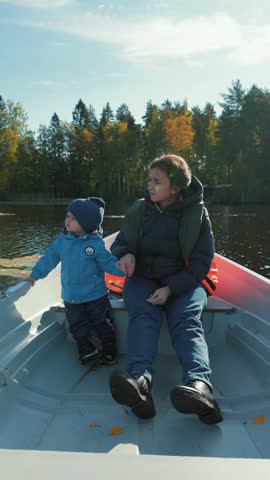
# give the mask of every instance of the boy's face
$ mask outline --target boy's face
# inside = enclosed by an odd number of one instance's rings
[[[65,223],[65,227],[68,232],[72,232],[73,233],[77,236],[79,236],[85,233],[80,225],[76,219],[71,212],[68,211],[66,215]]]
[[[153,202],[159,203],[160,207],[165,207],[175,202],[176,198],[179,196],[180,188],[172,186],[167,174],[160,169],[156,167],[149,170],[148,185],[148,189],[150,197]]]

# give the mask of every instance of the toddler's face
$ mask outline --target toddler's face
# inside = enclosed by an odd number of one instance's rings
[[[84,232],[80,225],[76,219],[71,212],[67,212],[65,222],[65,227],[68,232],[72,232],[73,233],[77,236],[84,234]]]

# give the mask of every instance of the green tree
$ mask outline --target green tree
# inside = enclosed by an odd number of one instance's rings
[[[49,151],[50,147],[50,143],[48,129],[45,125],[40,125],[38,131],[36,142],[38,154],[38,176],[40,191],[45,194],[52,195],[53,189],[50,183],[50,155]]]
[[[146,105],[146,111],[144,116],[142,117],[144,121],[143,134],[142,138],[143,146],[143,161],[144,165],[148,165],[155,157],[162,155],[164,151],[162,147],[162,138],[163,134],[162,127],[162,122],[159,109],[157,105],[152,104],[149,100]]]
[[[73,120],[69,132],[68,141],[70,176],[71,179],[70,192],[73,196],[78,196],[82,195],[86,196],[90,194],[91,176],[91,163],[93,158],[94,140],[93,142],[94,135],[91,129],[91,122],[93,118],[91,119],[90,114],[84,102],[80,99],[75,108],[72,114]]]
[[[116,114],[116,120],[120,122],[126,122],[129,128],[134,126],[135,124],[135,120],[131,113],[130,112],[128,106],[124,103],[117,109]]]
[[[7,109],[6,104],[2,96],[0,94],[0,129],[7,127],[8,117]]]
[[[97,191],[103,195],[112,191],[112,183],[113,181],[112,176],[115,177],[114,159],[115,161],[115,153],[113,150],[113,136],[114,114],[108,101],[105,106],[102,110],[101,115],[98,126],[97,138],[98,142],[98,153],[96,165],[96,185]]]
[[[115,154],[114,157],[114,170],[117,175],[117,195],[123,197],[128,197],[132,191],[141,190],[143,186],[144,178],[141,157],[141,147],[140,143],[141,137],[141,130],[140,126],[135,124],[135,119],[131,114],[127,106],[123,103],[117,111],[116,118],[119,120],[114,123],[113,130],[113,134],[112,139],[113,143],[112,147]],[[114,191],[116,186],[114,183]]]
[[[34,134],[32,131],[28,131],[19,141],[17,151],[17,161],[12,171],[10,185],[10,191],[14,194],[25,194],[39,193],[40,189],[39,166],[39,157],[36,145]]]
[[[239,153],[236,166],[233,172],[233,189],[235,197],[239,200],[239,189],[241,192],[241,201],[270,201],[270,194],[267,179],[270,173],[270,92],[253,85],[247,93],[240,116],[242,128],[240,140],[241,144],[241,150]]]
[[[222,94],[223,100],[220,105],[223,109],[219,121],[217,135],[218,139],[217,152],[221,161],[222,169],[222,182],[230,184],[232,180],[232,174],[233,166],[241,150],[241,144],[240,140],[241,134],[241,114],[245,98],[245,92],[242,87],[240,81],[238,80],[232,82],[232,87],[229,88],[227,94]]]
[[[52,117],[47,131],[48,137],[48,157],[49,167],[50,183],[52,192],[55,197],[62,197],[68,195],[68,188],[70,181],[68,157],[68,133],[67,126],[61,122],[57,114],[55,112]]]
[[[27,117],[21,104],[8,100],[5,102],[2,96],[0,98],[0,193],[7,192],[9,189],[9,184],[14,165],[17,161],[17,150],[20,138],[26,133],[27,129],[26,121]]]
[[[208,102],[202,111],[198,106],[193,107],[192,112],[192,126],[194,131],[193,148],[193,163],[195,166],[195,172],[200,178],[203,183],[215,184],[218,183],[219,173],[219,167],[216,152],[217,134],[218,122],[215,111],[214,106]]]
[[[80,99],[75,107],[75,108],[72,113],[73,123],[74,127],[79,130],[88,129],[90,129],[90,115],[88,110],[86,106],[82,100]]]

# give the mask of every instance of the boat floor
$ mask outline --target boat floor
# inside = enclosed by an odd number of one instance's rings
[[[31,371],[27,366],[4,388],[0,391],[0,449],[22,449],[140,455],[161,455],[257,458],[269,458],[270,416],[270,396],[268,391],[262,388],[262,380],[253,369],[252,363],[247,360],[232,343],[216,346],[209,350],[213,367],[214,393],[223,411],[224,421],[218,425],[210,426],[203,424],[195,415],[182,415],[171,406],[169,394],[172,387],[181,382],[181,370],[175,358],[171,355],[158,355],[153,392],[157,413],[152,420],[139,420],[126,407],[119,405],[112,400],[108,386],[109,375],[115,367],[95,366],[81,366],[78,360],[75,344],[69,341],[63,335],[61,339],[49,344],[47,351],[43,350],[31,365]],[[229,365],[234,365],[234,371],[228,373],[224,356],[230,359]],[[117,368],[125,368],[125,356],[121,355]]]

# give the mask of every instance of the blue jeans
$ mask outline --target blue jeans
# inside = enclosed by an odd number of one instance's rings
[[[179,296],[171,295],[163,306],[150,304],[145,300],[160,286],[157,282],[147,279],[135,277],[126,278],[124,290],[124,299],[129,315],[128,340],[128,371],[129,375],[142,374],[146,371],[152,375],[154,373],[153,364],[156,356],[163,309],[165,310],[172,343],[179,361],[183,368],[183,384],[195,378],[203,381],[211,386],[210,377],[211,373],[208,350],[201,321],[202,312],[207,302],[207,295],[205,289],[198,283],[197,287]]]

